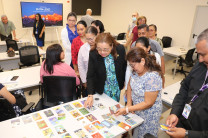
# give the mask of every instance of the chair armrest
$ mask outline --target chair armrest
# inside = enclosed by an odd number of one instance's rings
[[[22,110],[22,113],[27,113],[30,108],[35,104],[34,102],[30,102],[29,104],[25,106]]]

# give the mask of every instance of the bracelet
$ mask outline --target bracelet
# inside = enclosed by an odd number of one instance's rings
[[[128,115],[129,111],[128,107],[126,107],[126,108],[126,112]]]
[[[88,95],[88,97],[92,97],[92,95]]]

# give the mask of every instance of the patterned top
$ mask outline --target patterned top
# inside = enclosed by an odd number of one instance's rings
[[[106,69],[106,79],[104,87],[104,93],[106,94],[113,99],[118,102],[119,102],[120,98],[120,92],[118,82],[116,76],[114,61],[113,57],[110,53],[110,55],[104,58],[104,61]]]
[[[75,38],[72,43],[71,48],[72,59],[72,63],[77,65],[78,55],[79,50],[82,45],[84,44],[81,40],[80,36],[79,36]]]
[[[144,75],[140,76],[139,77],[137,73],[132,73],[131,76],[130,84],[132,91],[132,97],[133,105],[135,105],[139,103],[144,102],[145,96],[145,92],[152,92],[159,91],[155,102],[153,106],[147,109],[140,111],[136,111],[135,113],[144,119],[144,123],[137,128],[136,130],[138,131],[139,135],[138,137],[144,138],[143,137],[144,134],[149,133],[157,137],[157,135],[159,124],[159,120],[161,115],[162,109],[161,93],[162,87],[162,80],[158,73],[156,72],[146,72]]]
[[[155,39],[160,45],[163,50],[163,44],[161,39],[157,37]]]

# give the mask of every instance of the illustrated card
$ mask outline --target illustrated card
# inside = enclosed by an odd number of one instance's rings
[[[68,133],[67,133],[61,136],[63,137],[60,138],[72,138],[72,136]]]
[[[59,123],[57,117],[52,117],[50,118],[49,119],[50,123],[53,125],[57,125]]]
[[[42,119],[41,115],[38,113],[33,114],[32,116],[35,122],[36,121]]]
[[[38,127],[41,129],[48,127],[45,121],[43,120],[38,122],[37,123]]]
[[[64,120],[66,117],[65,113],[62,113],[58,114],[58,120]]]
[[[125,119],[129,119],[130,117],[127,115],[121,115],[125,117]]]
[[[94,138],[103,138],[103,136],[98,132],[92,135],[90,135]]]
[[[79,129],[73,132],[80,138],[88,138],[88,136],[86,134],[82,129]]]
[[[104,125],[99,122],[100,121],[96,121],[92,123],[95,127],[99,130],[104,128]]]
[[[32,120],[31,116],[25,116],[23,117],[22,118],[22,119],[25,125],[26,124],[33,122],[32,121]]]
[[[55,107],[57,108],[53,108],[57,114],[63,114],[65,112],[59,107]]]
[[[15,120],[11,120],[11,122],[12,128],[16,128],[15,127],[20,125],[20,119],[13,119]]]
[[[101,103],[99,103],[97,104],[98,108],[103,109],[107,108]]]
[[[83,119],[84,119],[84,117],[80,117],[76,119],[78,120],[76,121],[79,121]]]
[[[114,125],[109,122],[110,121],[105,120],[100,123],[102,124],[108,128],[110,128]]]
[[[50,138],[55,137],[51,129],[52,128],[48,128],[42,131],[44,136],[48,138]]]
[[[44,114],[48,117],[50,117],[54,115],[51,110],[46,110],[48,111],[44,111]]]
[[[117,125],[121,122],[117,120],[112,117],[111,117],[108,119],[109,123],[110,123],[114,125]]]
[[[88,107],[86,108],[90,111],[92,111],[96,110],[96,107],[95,106],[90,106],[92,107]]]
[[[125,120],[128,124],[132,126],[136,125],[136,122],[132,119],[130,118]]]
[[[115,136],[110,132],[108,131],[110,130],[104,129],[105,130],[101,131],[101,134],[106,138],[111,138]]]
[[[96,130],[94,126],[90,124],[83,127],[90,133],[94,133]]]
[[[94,120],[98,120],[91,114],[90,114],[85,117],[91,122],[96,121]]]
[[[62,134],[66,132],[66,129],[61,125],[59,125],[55,127],[55,129],[58,134]]]
[[[65,105],[64,108],[68,111],[70,111],[74,109],[71,105],[67,104],[69,105]]]
[[[78,114],[78,111],[74,110],[69,113],[75,118],[79,117],[80,116],[81,116],[79,112]]]
[[[111,115],[109,112],[108,114],[104,114],[102,115],[103,119],[108,119],[112,116]]]
[[[127,131],[132,127],[128,125],[123,122],[122,122],[118,124],[118,126],[126,130]]]
[[[160,127],[161,130],[164,131],[170,131],[168,129],[170,128],[166,125],[165,124],[161,124]]]
[[[80,102],[83,104],[83,106],[86,100],[84,100]]]
[[[79,111],[84,115],[88,114],[89,112],[84,108],[79,109]]]
[[[118,109],[120,108],[120,104],[116,104],[116,105],[109,107],[110,112],[111,114],[115,114]]]
[[[78,102],[74,102],[73,105],[77,108],[79,108],[84,107]]]

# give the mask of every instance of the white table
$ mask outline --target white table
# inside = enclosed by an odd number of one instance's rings
[[[29,42],[30,44],[30,41],[26,39],[21,39],[17,41],[18,47],[19,48],[23,46],[26,46]],[[0,41],[0,53],[3,52],[5,52],[7,50],[6,41]]]
[[[64,134],[69,133],[73,138],[77,138],[78,137],[75,133],[77,130],[82,129],[82,131],[89,137],[87,138],[92,138],[92,135],[96,133],[100,133],[102,136],[104,131],[106,132],[107,131],[113,135],[109,137],[115,137],[120,135],[126,132],[127,131],[117,125],[113,125],[113,126],[109,128],[105,127],[100,129],[94,128],[96,127],[92,124],[97,121],[101,122],[105,120],[102,116],[102,115],[110,113],[109,108],[110,107],[119,104],[111,98],[104,94],[100,95],[96,94],[95,93],[94,98],[99,98],[99,100],[94,100],[94,104],[93,104],[96,109],[97,110],[92,111],[87,109],[89,113],[88,113],[84,115],[78,110],[84,107],[81,102],[82,101],[86,99],[86,98],[81,99],[64,104],[54,107],[43,110],[23,116],[1,122],[0,123],[1,137],[5,138],[10,137],[21,138],[25,137],[34,138],[40,138],[44,137],[43,131],[47,130],[51,130],[55,138],[60,137],[62,137]],[[144,120],[140,117],[135,114],[129,114],[128,115],[128,117],[132,119],[136,122],[136,124],[132,126],[125,121],[125,117],[123,116],[119,116],[115,117],[114,114],[112,117],[118,121],[123,122],[127,124],[131,127],[129,130],[132,129],[141,124]],[[60,110],[59,109],[59,113],[61,113],[62,117],[65,116],[65,119],[61,120],[58,120],[56,124],[53,125],[49,120],[49,118],[58,118],[58,115],[54,109],[59,107],[62,111],[62,114]],[[91,133],[84,128],[88,125],[92,125],[95,131]],[[97,119],[91,122],[85,117],[89,115],[90,114],[92,115]],[[37,122],[42,122],[40,121],[45,121],[46,125],[41,126],[45,128],[40,129],[37,124]],[[53,115],[49,117],[45,115],[44,111],[48,111],[50,110],[53,114]],[[23,121],[24,116],[25,117],[31,118],[31,122],[30,120],[26,125]],[[79,102],[82,106],[83,107],[77,108],[72,104],[76,102]],[[41,119],[36,120],[31,116],[33,115],[37,115],[38,112],[40,117],[41,115]],[[76,117],[75,117],[70,113],[74,111],[77,111],[80,116]],[[12,125],[11,122],[19,119],[19,125]],[[70,105],[73,109],[67,111],[64,107],[66,105]],[[105,107],[102,109],[98,107],[98,103],[102,103]],[[58,134],[57,129],[58,126],[59,131],[64,133],[62,134]],[[79,121],[77,119],[81,117],[85,118]],[[61,129],[60,128],[61,125],[65,130]]]
[[[179,93],[179,90],[181,86],[180,83],[182,82],[180,81],[178,82],[177,82],[167,87],[162,90],[162,96],[161,94],[162,100],[162,101],[166,103],[171,107],[172,106],[172,102],[173,102],[175,96],[177,96],[175,95]]]
[[[6,88],[7,86],[8,91],[12,91],[20,89],[30,88],[31,87],[38,86],[40,81],[40,66],[35,66],[33,67],[26,68],[10,71],[8,71],[0,73],[0,78],[3,78],[9,76],[19,76],[18,81],[17,79],[17,83],[15,82],[16,83],[5,84]]]
[[[0,65],[4,70],[8,70],[15,69],[19,68],[18,62],[19,64],[20,60],[19,54],[14,56],[15,57],[8,57],[7,53],[5,52],[1,53],[0,54]],[[38,47],[39,51],[39,54],[43,56],[45,59],[46,52],[43,50],[39,48]],[[15,53],[19,53],[19,51],[15,51]]]
[[[163,50],[164,54],[171,56],[176,57],[176,61],[174,70],[173,79],[174,79],[176,73],[176,69],[179,57],[178,59],[178,57],[186,54],[187,53],[187,49],[182,48],[184,47],[179,47],[175,46],[174,47],[164,48]]]

